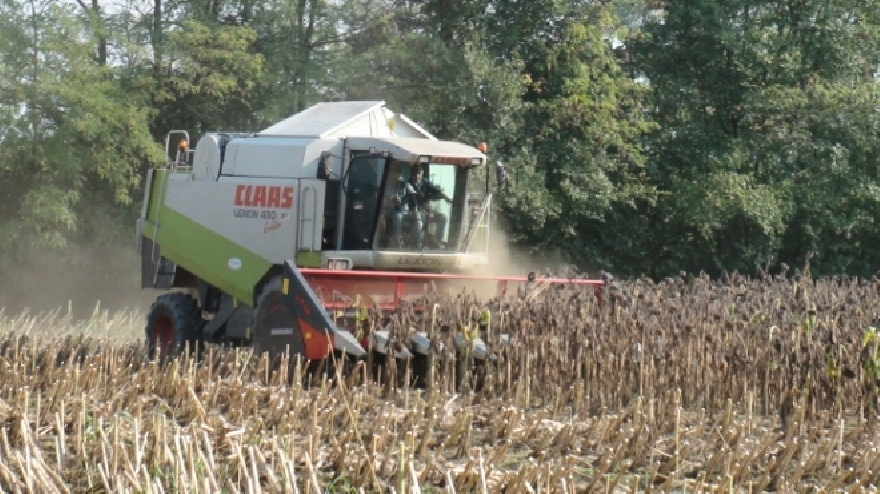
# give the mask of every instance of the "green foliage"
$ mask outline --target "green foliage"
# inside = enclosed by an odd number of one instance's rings
[[[111,69],[94,63],[94,46],[72,8],[56,3],[42,4],[7,1],[3,7],[8,15],[0,31],[13,53],[0,68],[0,83],[4,88],[1,105],[5,108],[0,151],[0,189],[7,205],[1,214],[7,235],[5,255],[13,245],[25,249],[33,244],[63,247],[77,227],[80,219],[103,196],[118,204],[129,204],[140,182],[139,163],[159,157],[158,147],[149,134],[149,120],[153,112],[138,96],[124,92]],[[13,44],[22,49],[12,51]]]
[[[265,58],[263,75],[255,92],[249,100],[265,123],[271,124],[298,112],[327,97],[326,91],[332,94],[339,82],[330,75],[340,64],[347,69],[344,59],[338,54],[345,49],[345,39],[347,31],[338,29],[340,25],[348,24],[350,29],[355,29],[362,21],[357,15],[346,19],[345,14],[360,14],[359,2],[332,2],[324,0],[271,0],[254,15],[254,25],[259,26],[254,46]]]
[[[815,252],[814,274],[840,273],[865,274],[874,271],[880,258],[868,245],[877,240],[872,223],[877,211],[876,192],[877,105],[876,96],[877,25],[870,18],[872,6],[857,2],[837,1],[800,5],[798,9],[785,9],[778,1],[720,3],[707,1],[670,4],[660,19],[650,20],[627,41],[630,70],[650,81],[654,105],[653,119],[664,126],[650,138],[649,176],[664,191],[658,204],[667,236],[650,274],[665,274],[681,268],[714,272],[731,268],[751,272],[771,259],[798,265],[808,252]]]
[[[158,135],[162,135],[170,129],[185,129],[195,134],[216,129],[251,129],[257,121],[253,113],[251,94],[263,75],[264,54],[255,52],[256,31],[250,26],[228,26],[189,19],[183,21],[181,27],[168,33],[169,45],[174,57],[166,62],[171,68],[159,81],[160,116],[154,124]]]
[[[517,184],[542,184],[544,190],[519,186],[502,199],[507,215],[526,220],[517,222],[520,239],[535,247],[566,246],[570,259],[588,263],[597,253],[571,248],[581,244],[580,239],[598,234],[609,215],[619,208],[633,209],[640,202],[652,203],[656,197],[653,185],[644,180],[641,138],[656,126],[644,119],[642,109],[645,89],[625,75],[605,34],[614,30],[615,22],[610,9],[601,8],[577,13],[586,20],[573,20],[561,28],[544,61],[534,60],[527,75],[531,83],[527,97],[531,102],[527,117],[528,125],[525,132],[534,156],[531,165],[519,166],[513,162]]]

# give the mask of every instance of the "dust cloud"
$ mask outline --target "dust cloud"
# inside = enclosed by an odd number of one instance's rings
[[[487,249],[489,254],[489,266],[471,269],[469,274],[495,276],[525,276],[532,271],[539,273],[548,270],[555,271],[561,262],[561,257],[557,254],[546,252],[540,252],[536,253],[525,247],[515,245],[507,231],[504,225],[499,225],[497,220],[491,224]],[[472,250],[477,251],[482,250],[485,240],[476,238]]]
[[[525,277],[532,271],[538,276],[547,274],[565,276],[564,267],[569,265],[564,261],[564,256],[558,252],[536,251],[525,246],[518,245],[512,240],[508,226],[500,222],[497,218],[493,218],[489,231],[489,239],[488,244],[484,239],[477,237],[472,248],[474,252],[488,251],[489,266],[481,266],[466,270],[464,274],[489,277],[504,276],[518,276]],[[479,300],[485,300],[497,296],[497,282],[493,281],[481,282],[470,281],[466,283],[455,284],[455,290],[465,289],[469,293],[474,293]],[[508,294],[516,289],[515,285],[509,285]],[[595,271],[590,271],[590,277],[598,277]],[[583,268],[575,267],[577,273],[583,273]]]
[[[6,317],[13,317],[26,311],[30,315],[57,311],[62,316],[69,314],[76,320],[89,319],[97,308],[101,311],[107,310],[111,315],[118,312],[137,311],[146,312],[158,293],[152,290],[140,290],[140,259],[132,244],[72,245],[61,251],[47,249],[29,253],[25,261],[20,261],[13,266],[3,266],[4,281],[0,286],[0,309]]]

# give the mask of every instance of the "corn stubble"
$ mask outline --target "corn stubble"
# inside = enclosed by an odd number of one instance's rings
[[[339,492],[739,492],[872,489],[880,481],[874,341],[871,328],[880,309],[880,287],[875,280],[829,279],[813,283],[799,277],[748,279],[733,275],[716,282],[700,277],[622,283],[620,293],[606,294],[603,305],[571,300],[569,291],[542,290],[527,305],[515,302],[507,313],[494,316],[487,340],[501,357],[487,372],[482,386],[455,389],[452,373],[440,368],[429,392],[364,379],[370,373],[361,366],[345,376],[318,376],[309,385],[291,384],[247,351],[209,348],[198,365],[185,357],[164,367],[145,360],[141,344],[103,337],[137,321],[97,323],[98,335],[57,316],[4,318],[0,354],[0,485],[5,492],[197,492],[298,493]],[[439,312],[453,318],[468,311],[451,307],[460,301],[448,301]],[[496,340],[500,333],[511,334],[510,346],[502,348]]]

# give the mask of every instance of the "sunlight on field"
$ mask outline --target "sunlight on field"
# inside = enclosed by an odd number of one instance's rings
[[[112,312],[102,309],[99,302],[95,307],[91,317],[87,319],[77,319],[71,316],[72,312],[70,308],[64,309],[60,308],[53,311],[34,313],[27,311],[14,315],[7,314],[5,309],[0,308],[0,334],[5,334],[11,332],[35,336],[80,336],[95,337],[109,340],[126,342],[144,338],[144,331],[146,312],[141,310],[128,310]]]

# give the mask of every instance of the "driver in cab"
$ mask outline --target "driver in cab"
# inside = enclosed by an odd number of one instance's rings
[[[414,226],[416,233],[420,232],[426,220],[425,216],[424,207],[430,200],[442,199],[451,204],[451,199],[442,189],[423,177],[424,171],[420,166],[413,166],[410,179],[406,184],[398,183],[395,196],[396,207],[393,216],[393,223],[394,231],[399,243],[401,240],[403,215],[408,214],[406,210],[417,211],[417,220]],[[435,211],[433,215],[436,225],[436,238],[439,243],[444,237],[447,220],[445,214]]]

